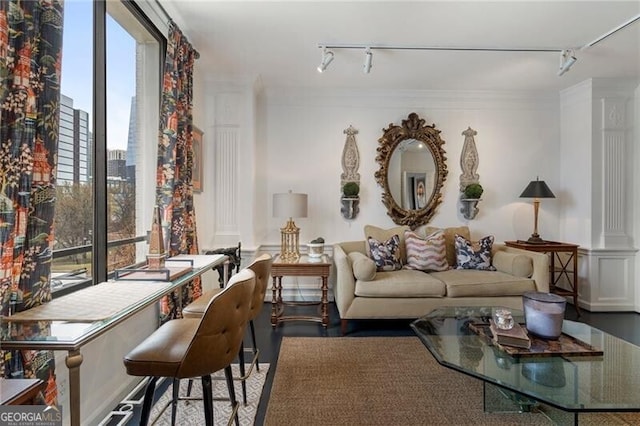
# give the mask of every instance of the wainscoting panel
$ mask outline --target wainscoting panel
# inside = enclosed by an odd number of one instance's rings
[[[636,250],[632,249],[618,250],[595,250],[581,250],[580,263],[580,296],[579,301],[580,305],[590,311],[596,312],[609,311],[634,311],[636,286],[634,278],[634,258]]]

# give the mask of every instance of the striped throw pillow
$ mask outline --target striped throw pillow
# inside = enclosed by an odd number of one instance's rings
[[[407,230],[405,233],[405,247],[407,255],[407,264],[404,268],[425,271],[425,272],[442,271],[450,269],[449,265],[446,258],[446,245],[445,234],[443,230],[438,230],[434,232],[426,237],[422,237],[415,232]]]

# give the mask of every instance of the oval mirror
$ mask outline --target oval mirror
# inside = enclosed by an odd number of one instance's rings
[[[383,189],[382,200],[394,222],[399,225],[407,225],[413,228],[429,222],[442,198],[441,190],[447,174],[445,151],[442,147],[444,143],[434,125],[429,126],[415,113],[411,113],[401,126],[390,124],[379,140],[376,159],[380,168],[375,174],[376,179]]]

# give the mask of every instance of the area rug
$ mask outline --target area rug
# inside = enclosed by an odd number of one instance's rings
[[[282,342],[265,419],[266,426],[295,425],[530,425],[548,425],[553,424],[541,413],[484,413],[482,385],[481,381],[439,365],[430,354],[417,337],[376,337],[304,338],[284,337]],[[640,414],[628,413],[580,414],[580,425],[640,425]]]
[[[247,390],[247,405],[242,404],[242,396],[241,381],[234,380],[236,397],[240,403],[239,414],[240,425],[249,426],[254,424],[257,410],[265,381],[270,365],[261,363],[259,372],[254,369],[246,382]],[[203,402],[199,400],[191,400],[189,401],[179,401],[178,406],[176,423],[181,426],[201,426],[205,424]],[[229,401],[220,401],[214,400],[214,425],[227,425],[231,412],[231,405]],[[228,392],[223,370],[213,374],[213,392],[214,398],[228,398]],[[158,415],[167,402],[171,400],[172,390],[170,385],[153,407],[150,418],[150,424]],[[171,409],[169,406],[157,420],[154,425],[167,426],[171,424]],[[201,380],[193,380],[192,397],[202,397]],[[180,396],[186,395],[188,380],[180,380]],[[233,364],[232,369],[234,377],[239,377],[238,364]]]

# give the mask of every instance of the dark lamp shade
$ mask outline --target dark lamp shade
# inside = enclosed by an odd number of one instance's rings
[[[521,194],[519,198],[554,198],[556,197],[544,181],[540,181],[536,179],[535,181],[531,181]]]

